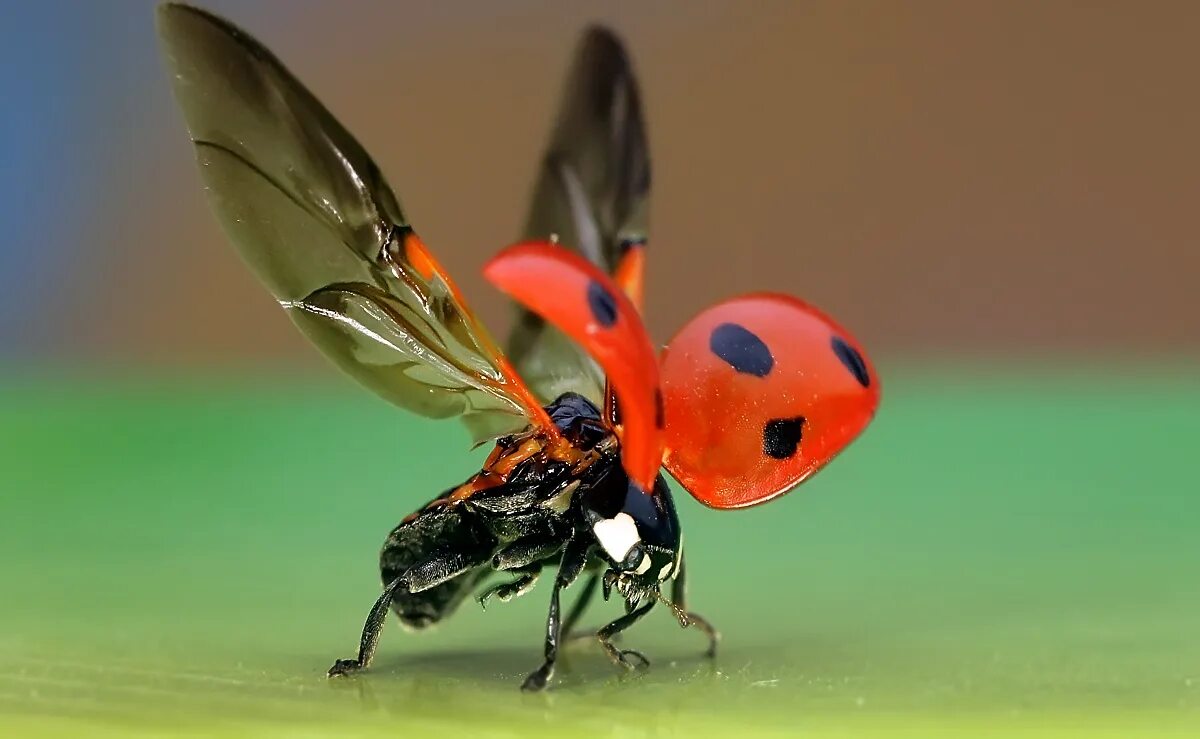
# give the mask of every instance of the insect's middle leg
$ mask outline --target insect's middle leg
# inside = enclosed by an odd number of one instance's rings
[[[579,595],[564,619],[562,625],[562,632],[565,639],[569,641],[581,637],[593,637],[592,633],[575,634],[574,629],[593,598],[599,583],[600,575],[595,573],[590,575]]]
[[[552,592],[546,627],[543,665],[526,677],[521,690],[532,691],[544,689],[548,680],[553,674],[563,631],[560,613],[560,591],[570,585],[576,580],[586,564],[590,546],[580,538],[573,538],[568,543],[564,550]]]
[[[558,553],[563,547],[562,537],[556,535],[552,532],[538,532],[518,539],[507,546],[492,557],[491,565],[494,570],[514,573],[517,577],[509,582],[495,584],[487,588],[476,597],[483,608],[491,597],[498,597],[503,603],[529,592],[537,582],[542,569],[542,561]]]
[[[377,647],[392,602],[398,591],[417,593],[434,587],[450,580],[487,561],[487,556],[469,556],[461,554],[443,554],[415,564],[387,585],[371,609],[365,621],[356,658],[336,660],[326,674],[331,677],[349,674],[369,666]]]
[[[513,580],[494,584],[486,588],[477,596],[477,600],[484,609],[489,599],[496,596],[502,602],[507,602],[528,592],[534,587],[543,568],[540,563],[534,563],[518,569],[511,570],[516,576]]]
[[[509,571],[526,569],[558,553],[564,546],[563,541],[564,537],[557,535],[553,532],[532,534],[516,540],[497,553],[492,558],[492,568],[501,571]]]

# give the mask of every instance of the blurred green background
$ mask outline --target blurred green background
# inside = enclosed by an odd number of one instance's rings
[[[400,734],[671,736],[1196,736],[1200,729],[1200,505],[1190,453],[1200,437],[1200,227],[1193,202],[1200,189],[1200,101],[1194,91],[1200,6],[1190,3],[633,3],[208,3],[272,47],[375,154],[419,229],[497,335],[507,331],[509,310],[477,274],[482,260],[517,234],[570,51],[586,22],[609,21],[628,41],[642,83],[655,169],[647,311],[651,332],[662,341],[704,304],[753,288],[792,291],[839,317],[871,351],[885,383],[880,418],[856,446],[802,490],[765,508],[718,514],[679,494],[697,607],[727,633],[715,665],[697,659],[700,640],[660,615],[627,636],[656,662],[647,675],[620,679],[591,646],[574,648],[553,692],[522,697],[515,686],[538,661],[547,590],[484,613],[470,606],[437,632],[413,637],[391,625],[372,674],[331,684],[321,676],[334,657],[349,656],[378,585],[374,558],[384,535],[409,509],[479,465],[458,427],[408,417],[358,390],[322,362],[238,261],[209,214],[154,43],[152,2],[53,2],[0,7],[0,458],[0,735],[249,735]]]

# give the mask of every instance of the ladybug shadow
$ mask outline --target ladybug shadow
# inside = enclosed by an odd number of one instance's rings
[[[456,712],[470,713],[488,703],[482,696],[493,695],[507,705],[521,694],[520,688],[527,675],[540,666],[539,651],[512,647],[445,649],[422,653],[411,653],[376,660],[367,672],[328,680],[330,689],[356,696],[366,710],[410,714],[414,709],[432,705],[454,705]],[[677,682],[684,677],[701,679],[719,674],[717,663],[700,655],[670,656],[654,659],[648,669],[627,671],[615,666],[595,644],[579,643],[567,646],[560,654],[554,677],[546,690],[522,695],[536,697],[634,689],[645,680]],[[472,708],[462,706],[463,694],[473,695]]]

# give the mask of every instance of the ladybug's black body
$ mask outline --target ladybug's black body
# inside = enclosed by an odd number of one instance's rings
[[[545,663],[525,680],[525,689],[541,689],[552,674],[559,644],[570,632],[600,584],[606,601],[615,587],[626,603],[626,614],[599,630],[596,637],[615,663],[631,668],[648,663],[640,653],[615,649],[610,638],[640,619],[659,601],[669,605],[683,626],[696,625],[710,635],[710,654],[715,650],[717,634],[705,620],[687,612],[680,529],[668,485],[660,475],[650,496],[631,483],[621,465],[615,437],[604,424],[595,405],[581,396],[568,392],[545,409],[574,450],[588,454],[572,466],[543,449],[517,463],[500,483],[481,489],[470,481],[443,494],[399,524],[389,535],[382,548],[380,562],[384,591],[367,618],[357,659],[336,661],[329,674],[343,674],[365,667],[372,656],[389,607],[408,626],[419,629],[443,620],[495,571],[510,578],[482,589],[477,598],[482,603],[493,597],[506,601],[531,590],[546,565],[557,565],[547,625]],[[489,461],[497,465],[538,439],[528,434],[502,438]],[[558,596],[583,574],[589,575],[574,606],[563,619]],[[668,581],[673,582],[669,600],[660,587]]]

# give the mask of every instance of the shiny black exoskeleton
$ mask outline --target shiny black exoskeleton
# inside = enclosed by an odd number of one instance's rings
[[[419,629],[444,619],[494,572],[510,575],[510,579],[484,587],[477,597],[481,605],[493,598],[506,601],[530,591],[546,565],[557,565],[547,622],[544,663],[523,682],[525,690],[541,690],[553,673],[560,646],[576,625],[599,585],[606,601],[615,589],[625,601],[626,613],[597,631],[596,638],[614,663],[629,669],[649,665],[642,653],[615,648],[611,638],[636,622],[660,602],[670,607],[682,626],[697,626],[709,636],[708,655],[714,655],[719,634],[705,620],[687,610],[681,532],[670,491],[661,475],[649,495],[631,483],[621,465],[616,438],[590,400],[568,392],[546,408],[552,420],[583,459],[572,464],[543,449],[517,463],[500,483],[482,489],[454,487],[395,527],[383,545],[380,562],[384,591],[366,619],[357,659],[337,660],[328,673],[339,676],[368,666],[390,607],[407,626]],[[559,594],[586,572],[588,576],[574,605],[563,617]],[[501,438],[491,459],[504,459],[507,451],[529,447],[530,435]],[[673,582],[669,599],[660,588],[669,581]]]

